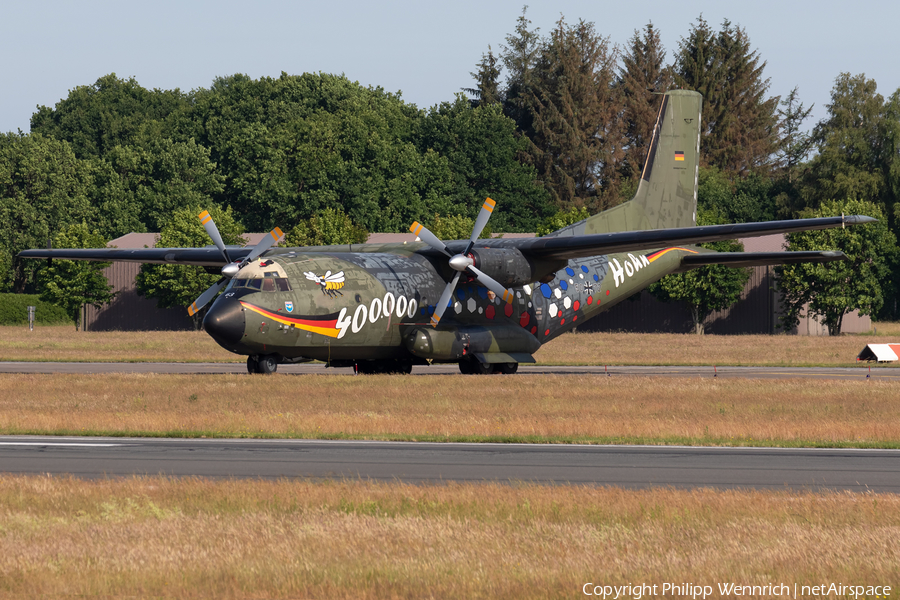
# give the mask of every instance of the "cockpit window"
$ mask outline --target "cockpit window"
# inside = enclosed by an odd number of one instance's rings
[[[227,289],[231,289],[248,288],[265,292],[283,291],[282,292],[292,291],[288,278],[280,277],[267,273],[264,278],[257,277],[251,278],[232,279]]]

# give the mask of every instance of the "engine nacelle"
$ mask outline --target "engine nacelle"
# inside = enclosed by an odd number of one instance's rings
[[[536,280],[535,266],[519,250],[510,248],[481,248],[472,250],[471,254],[474,261],[474,266],[507,288],[521,286],[532,283]]]

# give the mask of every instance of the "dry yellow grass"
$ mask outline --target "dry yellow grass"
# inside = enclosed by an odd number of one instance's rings
[[[581,597],[584,583],[607,584],[689,582],[716,587],[719,582],[762,585],[776,583],[817,585],[823,582],[896,586],[900,579],[900,498],[896,495],[727,491],[626,490],[567,486],[554,487],[463,484],[428,486],[358,482],[219,481],[142,478],[86,482],[68,478],[0,476],[0,597],[121,596],[248,598],[523,598]]]
[[[860,350],[869,342],[900,341],[900,323],[878,323],[878,336],[873,334],[827,337],[750,335],[742,336],[699,336],[687,334],[572,333],[553,340],[538,351],[535,358],[542,364],[647,365],[754,365],[787,366],[817,365],[840,366],[853,365]],[[221,349],[206,333],[189,331],[165,332],[78,332],[68,327],[40,327],[30,333],[26,327],[0,327],[0,361],[93,361],[116,362],[242,362],[243,358]]]
[[[889,341],[879,326],[879,335],[851,335],[831,337],[750,335],[730,336],[682,334],[578,333],[567,334],[547,344],[534,356],[541,364],[643,365],[824,366],[853,366],[860,351],[869,343],[884,343]],[[900,333],[894,338],[900,342]]]
[[[36,327],[32,332],[26,327],[2,326],[0,330],[0,361],[71,361],[110,362],[241,362],[245,359],[224,350],[205,333],[192,331],[104,332],[80,332],[69,326]]]
[[[469,378],[457,376],[341,376],[157,375],[135,374],[97,375],[5,375],[0,375],[0,433],[96,433],[115,434],[385,438],[389,439],[567,441],[721,444],[853,445],[898,446],[900,441],[900,383],[888,381],[751,380],[699,378],[661,378],[541,375]]]

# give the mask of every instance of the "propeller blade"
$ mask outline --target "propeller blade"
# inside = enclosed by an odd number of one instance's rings
[[[448,283],[435,307],[435,311],[431,319],[430,323],[432,327],[436,328],[440,321],[449,304],[451,297],[461,275],[461,272],[456,272],[452,280]]]
[[[276,227],[255,246],[247,257],[243,260],[243,265],[253,261],[273,246],[284,238],[284,234],[280,228]]]
[[[222,238],[211,216],[207,210],[203,210],[198,216],[206,231],[215,245],[220,251],[225,259],[226,263],[231,262],[229,258]]]
[[[202,293],[193,304],[188,307],[188,312],[191,317],[198,312],[208,304],[224,286],[227,282],[227,278],[223,276],[220,280]]]
[[[448,256],[451,256],[444,243],[425,227],[418,222],[414,222],[409,230],[421,240],[430,246],[442,252]]]
[[[496,204],[494,200],[487,198],[484,203],[480,212],[475,222],[470,240],[466,250],[463,254],[467,255],[481,234],[489,219],[493,211]]]
[[[509,304],[513,302],[514,295],[511,291],[504,287],[495,280],[480,270],[473,266],[469,266],[468,270],[472,272],[476,277],[477,281],[492,291],[504,301]]]

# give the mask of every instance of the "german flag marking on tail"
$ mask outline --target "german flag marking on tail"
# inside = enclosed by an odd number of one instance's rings
[[[684,153],[683,151],[675,151],[674,158],[675,161],[683,161],[685,160]]]

